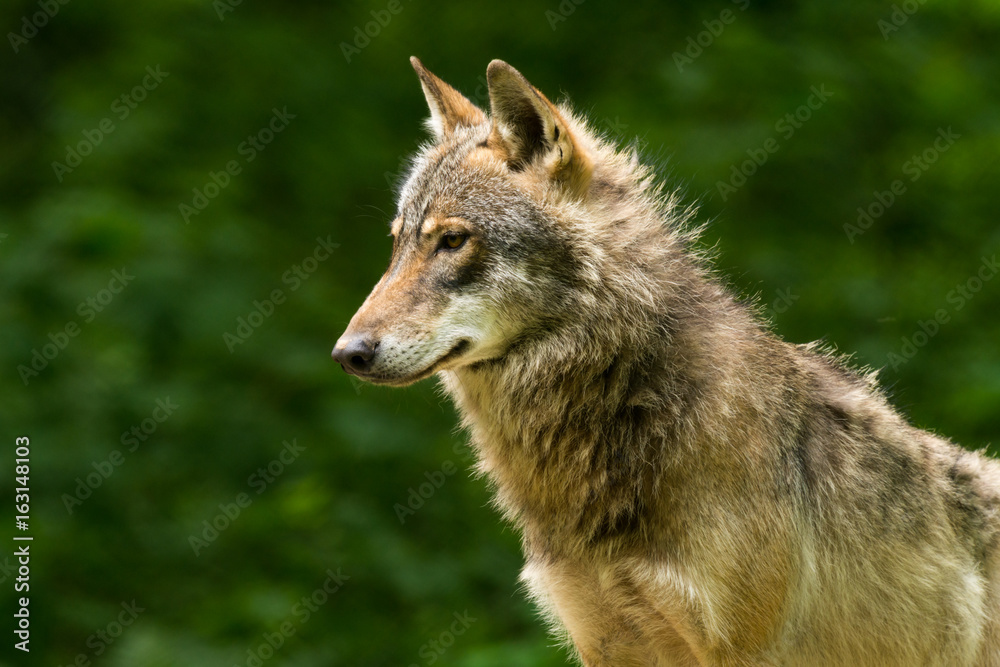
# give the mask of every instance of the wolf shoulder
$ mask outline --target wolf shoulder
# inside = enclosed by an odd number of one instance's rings
[[[1000,502],[1000,463],[910,424],[887,401],[872,375],[859,374],[836,358],[806,346],[794,346],[804,385],[804,401],[793,413],[798,421],[790,426],[783,448],[786,476],[810,511],[821,517],[850,524],[859,538],[960,539],[981,556],[987,547],[995,548]]]

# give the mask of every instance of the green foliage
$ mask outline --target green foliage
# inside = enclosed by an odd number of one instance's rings
[[[103,665],[248,665],[268,635],[294,629],[265,665],[564,665],[565,659],[518,589],[519,541],[491,509],[484,481],[476,479],[452,409],[427,382],[403,391],[355,384],[328,359],[329,350],[387,262],[392,179],[423,134],[425,102],[406,58],[415,53],[433,71],[485,105],[484,69],[491,58],[505,58],[554,99],[564,92],[608,135],[644,146],[710,221],[704,243],[717,246],[720,270],[741,294],[759,297],[779,333],[795,342],[824,339],[882,372],[883,381],[915,422],[979,449],[1000,434],[1000,278],[961,298],[954,296],[1000,248],[997,185],[1000,175],[1000,12],[992,1],[905,3],[912,16],[888,2],[804,2],[543,3],[299,2],[287,3],[52,1],[58,13],[6,51],[0,80],[0,389],[3,398],[0,497],[13,498],[13,437],[31,436],[32,659],[3,645],[13,664],[71,664],[79,654]],[[0,27],[17,36],[46,4],[19,0],[0,7]],[[412,515],[399,516],[399,506],[448,463],[457,466]],[[132,600],[145,610],[109,646],[90,635],[109,626]],[[959,136],[924,170],[912,164],[948,127]],[[896,180],[904,190],[863,228],[857,213],[888,197]],[[337,590],[307,615],[301,601],[324,587]],[[11,574],[1,574],[3,609],[15,608]],[[478,619],[449,641],[454,613]],[[47,365],[21,381],[37,350]],[[305,449],[280,460],[285,440]],[[203,521],[225,526],[211,542]],[[753,172],[737,188],[732,168]]]

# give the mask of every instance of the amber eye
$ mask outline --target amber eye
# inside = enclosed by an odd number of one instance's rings
[[[468,237],[468,235],[460,232],[446,232],[442,237],[440,247],[446,249],[453,250],[462,246]]]

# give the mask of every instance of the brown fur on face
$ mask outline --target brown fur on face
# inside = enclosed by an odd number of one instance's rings
[[[522,579],[545,615],[586,667],[703,665],[1000,665],[1000,465],[910,425],[888,404],[871,375],[860,375],[831,353],[782,341],[724,289],[692,247],[691,213],[651,184],[651,170],[596,136],[567,107],[556,107],[507,64],[495,60],[489,67],[490,118],[415,62],[432,114],[436,143],[421,150],[401,194],[392,264],[337,345],[363,334],[392,344],[376,351],[372,367],[403,369],[392,381],[402,385],[435,371],[457,405],[499,509],[521,530],[526,561]],[[428,239],[458,220],[468,227],[465,254],[433,255]],[[417,348],[446,356],[457,335],[468,345],[429,370],[403,366]],[[420,348],[421,336],[441,341]]]

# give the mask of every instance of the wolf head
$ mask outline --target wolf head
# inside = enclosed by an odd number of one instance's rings
[[[487,69],[490,116],[412,58],[430,110],[429,126],[436,140],[420,149],[400,193],[397,214],[391,225],[393,245],[389,266],[334,347],[332,355],[346,371],[371,382],[402,386],[436,373],[501,360],[513,346],[558,329],[569,315],[580,310],[608,276],[598,268],[615,252],[642,243],[641,234],[623,224],[630,199],[623,192],[642,192],[649,174],[626,156],[610,151],[565,109],[555,106],[510,65],[495,59]],[[595,171],[595,155],[603,155],[602,168]]]

